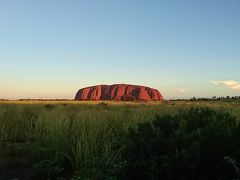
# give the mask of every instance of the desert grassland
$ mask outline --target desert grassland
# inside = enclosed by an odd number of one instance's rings
[[[98,109],[105,109],[102,107],[107,107],[107,109],[111,111],[115,109],[120,110],[122,108],[126,108],[130,107],[137,111],[142,109],[146,109],[150,111],[156,110],[158,114],[171,114],[194,107],[208,107],[217,110],[221,110],[229,112],[235,116],[240,117],[240,101],[225,100],[221,101],[216,100],[211,101],[197,100],[198,101],[184,100],[179,101],[177,100],[168,100],[160,102],[156,101],[117,101],[86,101],[64,100],[0,100],[0,107],[7,104],[15,106],[20,105],[30,108],[30,105],[35,105],[35,107],[39,107],[41,109],[43,104],[47,110],[52,108],[47,106],[54,106],[54,110],[58,106],[71,106],[66,109],[71,109],[71,107],[77,109],[86,110],[90,108],[89,110]],[[75,105],[80,107],[74,107]]]
[[[125,162],[122,159],[122,152],[125,147],[124,142],[129,128],[136,128],[137,124],[154,120],[156,116],[165,115],[173,115],[181,111],[185,111],[193,107],[208,107],[215,110],[229,112],[239,119],[240,115],[240,103],[233,101],[226,102],[212,101],[175,101],[153,102],[138,102],[90,101],[0,101],[0,172],[4,173],[7,169],[26,168],[31,169],[32,176],[36,179],[40,179],[65,176],[80,175],[81,178],[96,179],[94,178],[105,179],[114,176],[123,167]]]

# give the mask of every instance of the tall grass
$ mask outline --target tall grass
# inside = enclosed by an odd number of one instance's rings
[[[132,103],[96,103],[92,104],[82,103],[59,103],[47,102],[43,104],[33,103],[8,103],[0,103],[0,167],[3,169],[21,164],[21,160],[11,160],[12,156],[9,149],[12,149],[12,153],[24,160],[24,165],[27,164],[32,167],[36,167],[37,171],[45,166],[47,172],[42,172],[38,174],[46,174],[46,177],[56,176],[56,174],[64,174],[65,169],[73,172],[81,177],[90,178],[96,177],[104,179],[118,173],[119,169],[125,165],[121,157],[121,153],[125,147],[122,143],[130,127],[135,128],[139,123],[153,120],[157,115],[172,114],[189,109],[194,106],[207,106],[216,109],[220,109],[232,112],[236,116],[240,117],[239,105],[232,104],[204,103],[197,104],[189,103],[171,103],[167,102],[158,104]]]

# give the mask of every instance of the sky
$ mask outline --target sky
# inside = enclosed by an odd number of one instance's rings
[[[100,84],[116,84],[121,83],[143,85],[158,89],[166,99],[221,96],[240,96],[240,0],[234,0],[94,0],[43,0],[39,1],[25,0],[0,0],[0,99],[43,98],[62,98],[73,99],[79,88]]]

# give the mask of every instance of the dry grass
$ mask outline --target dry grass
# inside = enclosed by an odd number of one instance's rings
[[[12,167],[24,166],[28,164],[36,166],[40,168],[45,167],[57,166],[59,169],[53,169],[54,172],[45,172],[49,177],[62,167],[62,159],[58,156],[66,158],[72,169],[75,173],[79,173],[85,177],[92,173],[96,177],[105,178],[103,174],[111,175],[111,173],[120,168],[124,164],[121,160],[121,152],[124,148],[123,142],[129,127],[136,127],[138,123],[154,120],[157,115],[172,114],[190,109],[192,107],[209,107],[213,109],[230,112],[235,116],[240,117],[240,103],[236,102],[222,102],[212,101],[208,102],[202,101],[174,101],[152,102],[141,102],[91,101],[26,101],[0,101],[0,170]],[[18,159],[12,157],[20,157]]]

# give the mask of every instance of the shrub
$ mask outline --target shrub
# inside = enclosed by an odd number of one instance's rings
[[[65,167],[69,167],[70,164],[69,163],[67,159],[65,154],[62,152],[56,152],[55,156],[51,157],[51,159],[43,160],[39,162],[34,165],[34,179],[46,179],[60,177],[64,175]]]
[[[240,178],[239,174],[240,150],[240,142],[239,138],[240,132],[240,126],[237,122],[236,118],[227,113],[215,111],[207,108],[195,108],[185,112],[183,112],[173,116],[166,115],[161,117],[158,116],[153,122],[146,122],[138,125],[137,129],[130,128],[127,137],[124,157],[127,162],[123,178],[134,179],[235,179]]]
[[[47,109],[50,111],[54,108],[54,105],[52,104],[46,104],[45,107]]]

